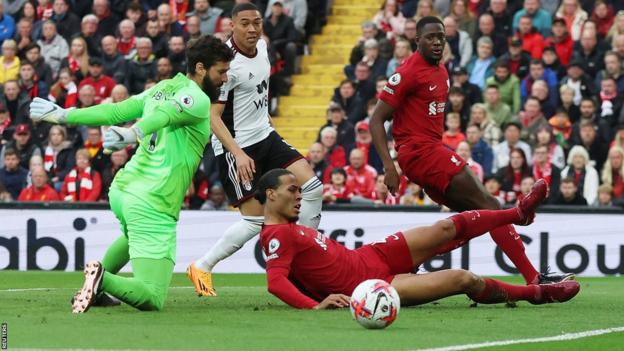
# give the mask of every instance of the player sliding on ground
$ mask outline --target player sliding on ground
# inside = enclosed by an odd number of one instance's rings
[[[109,195],[111,208],[120,222],[122,234],[109,248],[101,262],[91,261],[86,265],[84,286],[74,298],[72,309],[74,313],[87,312],[99,293],[105,292],[141,310],[162,310],[174,267],[176,248],[176,226],[182,201],[200,161],[211,132],[209,115],[211,100],[218,98],[218,87],[227,81],[227,71],[233,55],[229,47],[216,38],[204,36],[191,43],[187,50],[187,75],[179,74],[172,79],[164,80],[146,91],[119,103],[102,105],[69,111],[43,99],[35,99],[30,107],[33,120],[62,124],[111,125],[142,119],[130,128],[112,127],[105,134],[104,149],[115,151],[139,143],[136,154],[116,176],[111,186]],[[134,277],[128,278],[115,275],[130,259]]]
[[[534,304],[568,301],[579,292],[580,284],[574,281],[535,285],[514,285],[493,279],[480,277],[466,270],[446,270],[424,274],[410,274],[414,269],[433,256],[446,252],[494,228],[512,223],[525,226],[533,222],[537,205],[546,197],[548,187],[544,180],[537,181],[530,194],[520,201],[517,207],[503,210],[478,210],[463,212],[438,222],[431,226],[415,228],[389,235],[384,241],[365,245],[356,250],[348,249],[311,228],[296,224],[301,204],[301,193],[295,176],[287,170],[279,169],[268,172],[260,179],[255,197],[264,205],[265,223],[261,233],[262,247],[267,258],[267,270],[268,291],[295,308],[320,309],[343,307],[349,306],[349,296],[358,284],[368,279],[382,279],[390,283],[397,290],[403,305],[416,305],[459,294],[465,294],[476,302],[486,304],[519,301],[527,301]]]

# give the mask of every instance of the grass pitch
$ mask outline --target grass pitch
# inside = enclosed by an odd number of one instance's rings
[[[0,276],[0,322],[7,322],[7,345],[9,350],[24,348],[33,349],[190,350],[412,350],[501,340],[535,338],[599,329],[624,326],[624,278],[581,278],[582,290],[570,303],[535,306],[520,302],[517,308],[494,305],[471,308],[467,297],[459,296],[422,306],[401,309],[397,321],[386,330],[365,330],[352,320],[347,309],[328,311],[300,311],[288,307],[267,292],[264,275],[234,275],[216,274],[214,278],[219,296],[215,298],[197,298],[184,275],[175,274],[164,312],[139,312],[127,306],[111,308],[93,308],[83,315],[71,315],[69,301],[74,292],[82,283],[82,275],[78,273],[1,271]],[[518,350],[624,350],[624,332],[575,340],[507,346],[487,349]],[[520,284],[520,278],[504,279]],[[19,289],[46,288],[34,290]]]

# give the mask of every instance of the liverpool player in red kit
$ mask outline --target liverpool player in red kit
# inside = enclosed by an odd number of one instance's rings
[[[464,293],[477,303],[498,303],[524,300],[534,304],[566,301],[574,297],[580,289],[579,282],[572,281],[540,285],[518,286],[487,278],[483,278],[465,270],[448,270],[418,275],[409,273],[415,268],[434,255],[447,251],[497,226],[509,223],[528,224],[533,221],[536,206],[546,197],[547,185],[543,180],[537,181],[531,192],[515,208],[504,210],[478,210],[461,213],[427,227],[416,228],[390,235],[384,241],[366,245],[356,250],[351,250],[324,236],[312,228],[296,224],[301,205],[301,191],[296,178],[291,172],[283,169],[275,169],[265,174],[258,182],[255,197],[264,207],[265,223],[260,235],[263,250],[267,258],[267,270],[268,291],[295,308],[320,309],[349,306],[349,296],[358,284],[368,279],[384,279],[396,289],[403,305],[421,304],[449,296]]]
[[[447,71],[440,62],[445,44],[445,31],[442,21],[435,17],[424,17],[417,23],[417,34],[418,50],[403,63],[389,79],[380,96],[372,116],[370,124],[374,144],[383,162],[385,171],[385,182],[390,192],[396,193],[399,183],[399,176],[389,152],[383,123],[393,117],[393,134],[398,155],[397,160],[405,175],[413,182],[423,187],[428,195],[435,201],[459,212],[474,209],[500,209],[500,203],[488,193],[461,157],[441,143],[444,130],[444,111],[450,84]],[[569,274],[559,275],[539,273],[527,258],[522,241],[512,225],[506,223],[498,228],[492,227],[491,237],[518,269],[528,284],[537,284],[558,282],[573,279],[575,275]]]

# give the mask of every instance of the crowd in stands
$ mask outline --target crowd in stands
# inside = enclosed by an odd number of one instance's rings
[[[544,178],[550,185],[549,203],[559,205],[624,206],[624,30],[624,0],[385,0],[375,16],[361,25],[362,35],[352,50],[349,64],[344,69],[345,78],[336,89],[328,109],[327,124],[320,129],[317,142],[309,148],[309,161],[325,185],[325,203],[357,202],[362,203],[425,205],[432,202],[419,186],[404,179],[398,195],[389,194],[383,182],[383,168],[371,140],[368,123],[379,93],[398,65],[417,49],[416,34],[417,21],[424,16],[438,16],[444,22],[447,42],[443,59],[450,77],[449,97],[446,107],[443,143],[464,158],[488,191],[503,204],[513,204],[526,195],[537,179]],[[391,126],[388,122],[386,129],[391,139]],[[391,154],[396,154],[390,141]]]
[[[48,99],[65,108],[78,108],[121,101],[177,74],[186,72],[185,49],[190,40],[206,34],[213,35],[226,42],[232,34],[231,11],[235,4],[251,2],[247,0],[2,0],[0,5],[0,202],[21,201],[56,201],[79,202],[107,201],[108,189],[115,175],[136,152],[130,148],[107,155],[102,150],[102,136],[106,129],[33,123],[29,116],[29,103],[36,97]],[[302,54],[308,37],[318,32],[325,21],[328,3],[324,0],[257,0],[256,4],[264,16],[265,39],[269,44],[272,69],[270,96],[274,111],[278,96],[288,94],[297,56]],[[208,147],[185,201],[185,207],[221,211],[229,206],[219,180],[214,154]]]

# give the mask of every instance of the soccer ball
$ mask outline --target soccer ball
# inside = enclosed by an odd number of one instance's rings
[[[368,329],[382,329],[393,323],[397,316],[400,308],[400,298],[395,288],[385,281],[377,279],[370,279],[359,284],[355,289],[352,294],[350,302],[350,308],[352,316],[359,324]]]

